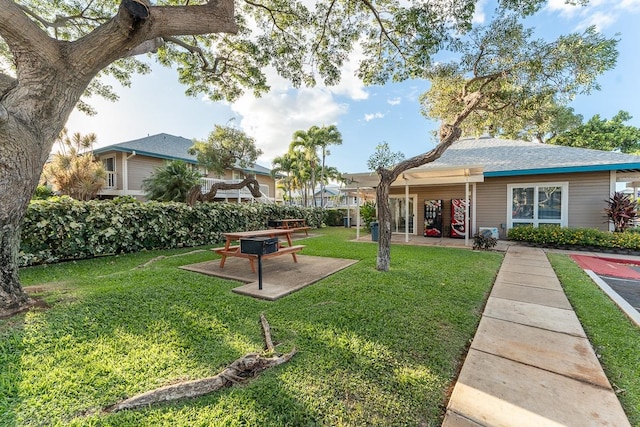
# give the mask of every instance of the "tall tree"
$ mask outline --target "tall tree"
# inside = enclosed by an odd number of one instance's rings
[[[310,181],[309,186],[312,196],[312,202],[315,206],[315,198],[313,195],[316,185],[316,172],[319,160],[317,152],[318,144],[318,138],[319,128],[316,126],[312,126],[308,131],[300,130],[294,132],[293,137],[289,150],[292,152],[299,152],[304,157],[304,161],[310,172]]]
[[[320,182],[321,200],[324,200],[325,189],[327,182],[328,170],[326,164],[326,158],[331,152],[326,148],[332,145],[342,145],[342,136],[335,124],[330,126],[324,126],[319,129],[317,136],[317,145],[321,152],[321,173]],[[330,173],[335,176],[335,172],[337,172],[334,168]]]
[[[547,143],[558,135],[576,128],[582,124],[583,119],[582,115],[575,114],[574,109],[570,107],[562,105],[557,105],[556,100],[552,98],[544,102],[540,102],[535,110],[528,110],[518,111],[511,121],[505,123],[503,128],[496,130],[497,134],[513,139],[528,140],[535,140],[541,143]]]
[[[98,137],[93,133],[83,135],[77,132],[70,136],[66,128],[61,133],[57,140],[60,150],[54,154],[52,160],[44,166],[42,177],[52,184],[58,192],[78,200],[89,200],[95,198],[106,182],[106,171],[102,163],[95,159],[91,151]]]
[[[206,93],[214,100],[234,100],[246,89],[258,94],[269,90],[263,69],[269,65],[296,86],[315,84],[318,79],[332,85],[339,81],[341,67],[357,42],[364,54],[357,74],[368,85],[420,76],[447,39],[470,28],[477,0],[458,0],[405,3],[400,0],[350,1],[316,0],[315,4],[294,0],[256,2],[235,0],[164,0],[153,6],[149,0],[60,0],[53,2],[41,0],[0,0],[0,191],[0,310],[7,312],[27,307],[30,301],[19,285],[17,263],[20,225],[52,145],[75,106],[91,111],[82,95],[102,95],[115,98],[109,86],[100,83],[100,75],[110,75],[128,84],[133,72],[148,72],[149,66],[133,58],[138,54],[155,52],[160,64],[176,66],[189,95]],[[545,4],[545,0],[501,0],[500,6],[526,15],[533,13]]]
[[[599,115],[595,115],[585,123],[551,137],[548,141],[550,144],[610,151],[617,150],[626,153],[638,153],[640,150],[640,128],[624,124],[633,118],[627,111],[620,111],[611,119],[601,119]]]
[[[272,162],[271,176],[275,179],[279,180],[285,193],[287,195],[287,199],[291,204],[292,197],[292,193],[295,188],[294,165],[294,161],[290,153],[288,152],[280,156],[275,157]],[[284,173],[284,178],[281,177]]]
[[[402,161],[391,168],[377,167],[380,183],[375,190],[380,227],[377,266],[379,270],[388,271],[390,263],[391,213],[388,199],[390,186],[404,171],[436,160],[464,133],[484,132],[507,127],[509,122],[522,111],[535,111],[539,102],[553,98],[559,106],[579,93],[585,93],[598,88],[596,78],[603,72],[613,67],[617,57],[616,40],[607,39],[590,27],[582,33],[563,36],[552,42],[533,39],[533,31],[524,28],[516,15],[499,15],[490,25],[474,28],[464,39],[454,41],[449,48],[459,55],[459,59],[448,63],[439,63],[427,69],[425,75],[431,82],[431,87],[421,98],[424,115],[441,120],[438,145],[431,151]]]
[[[253,167],[258,157],[262,154],[262,150],[258,149],[255,144],[255,140],[244,132],[231,126],[225,126],[215,125],[214,131],[209,134],[207,141],[194,140],[194,145],[189,149],[189,153],[197,156],[199,164],[222,176],[227,170]],[[187,197],[187,202],[192,205],[197,201],[213,201],[218,190],[237,190],[247,187],[254,197],[258,198],[262,196],[259,184],[254,176],[249,176],[243,172],[244,179],[238,183],[217,182],[212,185],[210,190],[205,195],[201,191],[201,185],[197,184],[190,191]]]

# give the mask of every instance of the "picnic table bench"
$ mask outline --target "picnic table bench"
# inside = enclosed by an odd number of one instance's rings
[[[299,232],[304,231],[308,237],[308,231],[311,227],[307,226],[305,219],[297,219],[283,219],[269,220],[267,225],[271,228],[291,230],[294,232]]]
[[[230,256],[234,257],[245,258],[249,260],[252,272],[256,274],[256,266],[255,262],[258,258],[258,255],[241,252],[240,245],[231,245],[233,241],[258,237],[273,237],[284,236],[287,242],[287,246],[278,241],[278,250],[274,252],[262,255],[262,259],[269,258],[282,255],[291,254],[295,263],[297,260],[296,253],[303,249],[306,245],[293,245],[291,236],[294,229],[273,229],[239,232],[223,233],[226,239],[224,247],[215,248],[211,249],[217,254],[221,255],[220,268],[224,268],[226,258]]]

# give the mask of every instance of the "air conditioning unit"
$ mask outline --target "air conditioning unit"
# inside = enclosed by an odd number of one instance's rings
[[[497,239],[499,239],[499,232],[497,227],[479,227],[479,233],[483,235],[491,237]]]

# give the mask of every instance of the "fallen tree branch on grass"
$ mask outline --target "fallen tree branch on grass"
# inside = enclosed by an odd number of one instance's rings
[[[250,353],[236,360],[215,376],[202,379],[183,382],[166,386],[137,395],[122,401],[105,409],[105,412],[117,412],[123,410],[149,406],[153,404],[187,398],[199,397],[236,384],[245,382],[251,378],[255,377],[265,370],[287,362],[297,353],[295,347],[288,354],[266,356],[262,353]],[[271,340],[270,327],[265,317],[261,313],[261,322],[263,329],[267,354],[273,354],[274,345]]]

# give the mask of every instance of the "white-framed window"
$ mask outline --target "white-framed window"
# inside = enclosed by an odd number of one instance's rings
[[[508,211],[507,216],[508,228],[531,224],[535,227],[546,226],[555,226],[566,227],[568,223],[568,182],[551,182],[549,183],[533,183],[511,184],[507,186]]]

